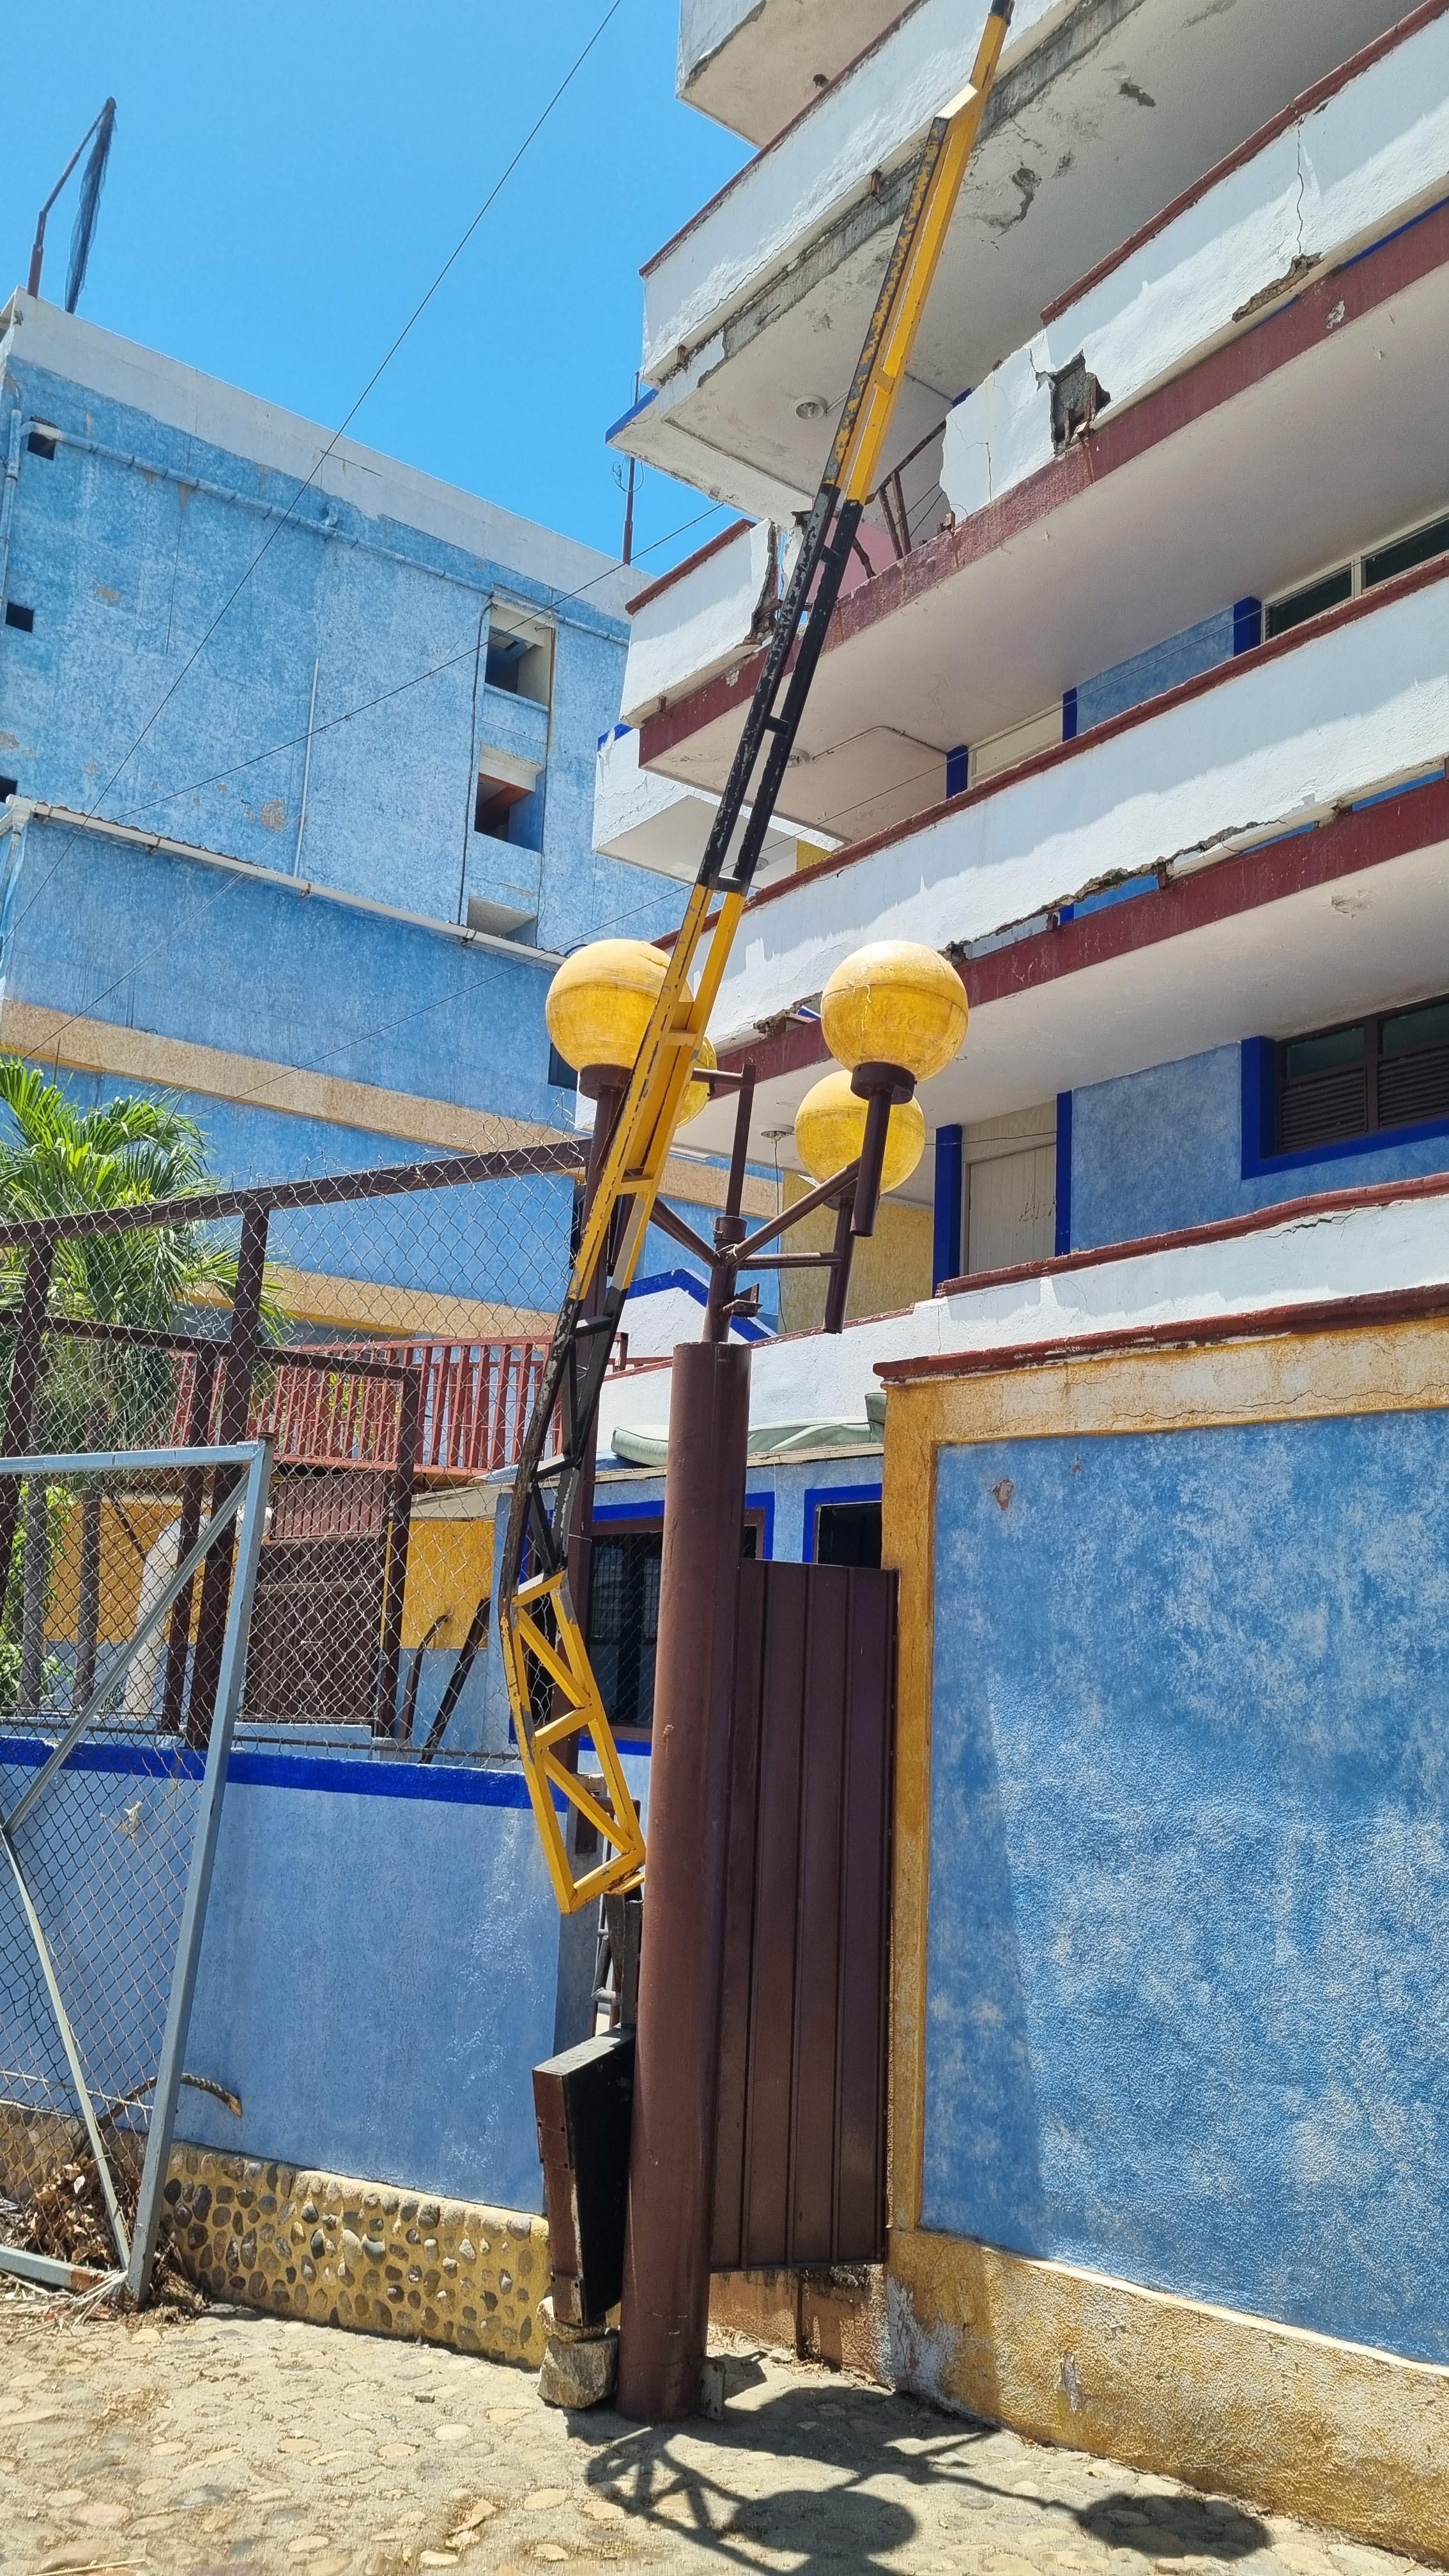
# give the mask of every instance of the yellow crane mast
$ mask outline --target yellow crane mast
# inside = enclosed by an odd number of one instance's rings
[[[895,406],[1000,63],[1014,0],[992,0],[971,79],[930,130],[821,485],[808,520],[705,855],[632,1073],[583,1229],[527,1434],[512,1498],[500,1575],[499,1628],[511,1708],[529,1791],[560,1909],[567,1913],[638,1884],[645,1868],[645,1839],[569,1588],[568,1549],[581,1476],[587,1465],[602,1381],[661,1187],[684,1097],[717,998],[866,503],[878,481]],[[559,1802],[593,1827],[603,1858],[576,1875]],[[602,1800],[579,1775],[576,1757],[583,1737],[591,1739],[604,1777]]]

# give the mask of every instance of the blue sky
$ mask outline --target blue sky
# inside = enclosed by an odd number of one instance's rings
[[[36,210],[108,91],[118,98],[118,130],[81,310],[84,316],[328,425],[337,426],[608,5],[601,0],[439,0],[400,8],[391,0],[63,0],[63,5],[7,13],[7,140],[0,166],[0,294],[25,279]],[[617,551],[624,508],[602,434],[630,404],[640,339],[640,264],[747,158],[747,147],[674,100],[678,0],[627,0],[353,426],[351,435],[589,542]],[[705,505],[663,476],[643,476],[637,544],[643,548]],[[45,290],[63,296],[75,182],[49,222]],[[708,536],[718,516],[647,557],[657,570]]]

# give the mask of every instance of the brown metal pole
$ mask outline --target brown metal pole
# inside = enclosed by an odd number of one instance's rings
[[[714,2188],[734,1651],[749,1423],[750,1355],[747,1345],[704,1342],[680,1346],[674,1354],[658,1641],[649,1831],[618,2396],[621,2412],[640,2421],[678,2421],[698,2411],[707,2337]]]

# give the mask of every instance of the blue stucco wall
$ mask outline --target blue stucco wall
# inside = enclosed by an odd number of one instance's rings
[[[26,795],[89,811],[105,789],[105,813],[278,870],[293,866],[314,666],[319,672],[302,873],[331,885],[448,921],[463,918],[468,892],[512,901],[522,885],[544,946],[568,947],[623,914],[646,936],[678,919],[679,897],[650,874],[593,854],[594,750],[618,714],[627,629],[589,590],[566,598],[521,562],[495,563],[217,446],[26,360],[23,330],[10,345],[0,386],[0,444],[16,411],[67,433],[49,460],[21,447],[10,525],[7,596],[34,609],[34,632],[0,631],[0,765]],[[538,609],[557,631],[552,714],[486,684],[486,641],[495,592],[502,605]],[[547,746],[546,781],[524,850],[474,832],[472,798],[483,746],[538,755]]]
[[[941,1452],[938,1507],[924,2223],[1430,2360],[1449,2363],[1449,2002],[1443,1967],[1449,1952],[1449,1421],[1439,1412],[1167,1434],[993,1443]]]
[[[1076,692],[1077,731],[1079,735],[1233,657],[1236,622],[1231,607],[1078,685]]]
[[[1071,1250],[1083,1250],[1223,1219],[1302,1196],[1412,1177],[1449,1168],[1449,1135],[1291,1164],[1243,1177],[1241,1049],[1229,1046],[1075,1092],[1072,1096],[1071,1185]]]
[[[552,2050],[559,1920],[529,1809],[461,1801],[475,1779],[436,1778],[429,1795],[388,1795],[385,1769],[348,1764],[350,1780],[374,1773],[368,1788],[228,1784],[186,2062],[241,2095],[243,2120],[198,2096],[184,2095],[178,2131],[195,2142],[531,2212],[542,2208],[530,2070]],[[274,1757],[272,1777],[305,1780],[322,1766]]]

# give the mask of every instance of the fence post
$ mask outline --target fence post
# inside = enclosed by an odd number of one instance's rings
[[[36,1404],[44,1374],[45,1359],[44,1340],[56,1246],[53,1237],[33,1244],[28,1254],[11,1364],[3,1437],[4,1455],[21,1457],[31,1448]],[[6,1477],[0,1495],[0,1603],[7,1588],[21,1503],[19,1479]],[[27,1619],[22,1626],[22,1640],[27,1638],[31,1622]],[[22,1701],[26,1676],[21,1676]]]
[[[173,1734],[181,1730],[195,1591],[195,1577],[188,1582],[173,1609],[168,1631],[161,1719],[162,1730]],[[207,1444],[220,1351],[214,1354],[196,1353],[184,1438],[186,1446],[199,1447]],[[183,1478],[177,1546],[177,1564],[184,1562],[199,1537],[205,1470],[188,1469]]]
[[[217,1445],[233,1447],[247,1438],[253,1373],[260,1337],[260,1320],[270,1213],[266,1204],[250,1203],[243,1212],[230,1334],[225,1349],[225,1368]],[[188,1743],[204,1749],[212,1719],[226,1627],[226,1614],[234,1550],[234,1533],[227,1529],[208,1552],[202,1578],[197,1640],[187,1727]],[[238,1471],[231,1471],[224,1484],[219,1474],[214,1489],[213,1509],[227,1496]]]
[[[386,1737],[396,1734],[398,1722],[398,1690],[403,1634],[403,1615],[409,1553],[411,1511],[416,1472],[421,1402],[421,1370],[409,1367],[398,1392],[398,1458],[390,1489],[386,1543],[385,1601],[381,1648],[379,1691],[374,1731]]]

